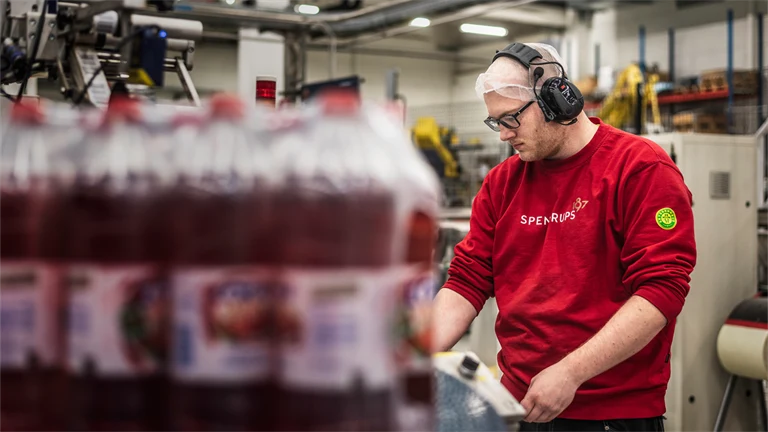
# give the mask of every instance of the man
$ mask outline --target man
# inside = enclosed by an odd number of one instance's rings
[[[562,63],[553,46],[513,44],[498,53],[486,72],[478,77],[476,89],[488,108],[486,123],[519,152],[490,171],[473,203],[469,234],[456,247],[447,282],[435,297],[435,348],[448,351],[458,341],[490,296],[495,296],[499,309],[495,328],[501,347],[498,359],[504,385],[528,411],[521,430],[663,430],[664,399],[670,372],[670,350],[676,317],[682,309],[696,259],[691,195],[673,160],[654,142],[618,130],[581,111],[577,94],[563,78]]]

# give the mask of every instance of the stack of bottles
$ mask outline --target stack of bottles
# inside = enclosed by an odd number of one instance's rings
[[[147,106],[131,99],[113,99],[106,111],[77,111],[56,104],[14,105],[3,129],[0,180],[0,342],[1,389],[0,424],[6,430],[155,431],[167,430],[290,431],[331,430],[426,431],[434,428],[434,393],[431,360],[431,302],[435,291],[432,258],[436,240],[439,182],[398,123],[383,107],[363,105],[353,94],[328,94],[309,105],[277,111],[247,106],[237,97],[217,94],[200,110]]]

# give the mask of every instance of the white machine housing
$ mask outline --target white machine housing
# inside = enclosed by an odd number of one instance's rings
[[[735,306],[757,292],[757,210],[758,204],[757,143],[754,136],[683,133],[669,133],[647,136],[669,153],[676,155],[676,161],[693,196],[694,223],[697,247],[697,262],[691,277],[691,289],[677,322],[671,355],[671,375],[666,398],[667,410],[666,429],[674,431],[696,431],[713,429],[729,376],[718,360],[716,345],[719,330]],[[740,380],[733,397],[724,428],[730,431],[757,431],[757,389],[751,381]]]
[[[757,142],[753,136],[684,133],[668,133],[646,136],[658,144],[669,154],[673,154],[693,197],[693,207],[697,252],[697,263],[691,277],[691,289],[682,312],[678,317],[671,355],[671,374],[666,399],[666,431],[712,431],[729,375],[719,363],[716,348],[718,332],[733,308],[743,300],[754,295],[757,289],[757,208],[759,204],[757,186]],[[494,299],[490,299],[472,325],[470,334],[457,344],[456,349],[475,351],[488,366],[496,366],[495,355],[499,348],[494,328],[495,317],[498,312]],[[724,428],[730,431],[757,431],[758,394],[752,381],[740,380],[735,390]]]

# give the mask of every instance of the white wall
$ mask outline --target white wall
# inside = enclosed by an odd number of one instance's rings
[[[356,74],[363,78],[362,92],[365,100],[380,101],[385,100],[386,73],[388,69],[395,68],[400,70],[399,90],[407,100],[408,106],[418,106],[449,103],[451,96],[453,62],[449,61],[374,55],[338,53],[335,78]],[[202,94],[212,91],[238,91],[238,47],[236,43],[219,43],[205,42],[197,46],[194,68],[191,73],[195,85]],[[329,78],[329,56],[327,51],[308,51],[307,56],[307,82],[323,81]],[[427,49],[425,45],[414,42],[389,41],[371,44],[370,47],[390,49],[394,46],[411,51]],[[181,91],[181,86],[174,74],[167,74],[166,79],[169,89]]]
[[[372,101],[381,101],[385,100],[386,80],[386,74],[389,69],[395,68],[399,70],[399,91],[406,99],[408,107],[449,103],[451,96],[451,81],[453,73],[453,62],[445,61],[407,58],[377,55],[338,53],[337,57],[336,78],[352,75],[358,75],[365,80],[361,88],[364,99]],[[329,79],[329,56],[327,52],[312,51],[307,54],[307,82],[323,81]]]

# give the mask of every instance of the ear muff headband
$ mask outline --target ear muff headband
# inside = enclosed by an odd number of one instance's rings
[[[584,106],[583,97],[578,88],[568,80],[564,67],[559,62],[534,62],[535,59],[544,59],[538,51],[522,43],[514,43],[495,53],[492,62],[501,57],[509,57],[515,59],[530,70],[531,66],[537,66],[534,72],[533,90],[538,104],[547,122],[554,121],[566,124],[574,124],[577,116],[582,112]],[[561,76],[548,78],[541,87],[540,93],[536,94],[536,84],[543,74],[543,70],[539,65],[555,64],[560,68]]]

